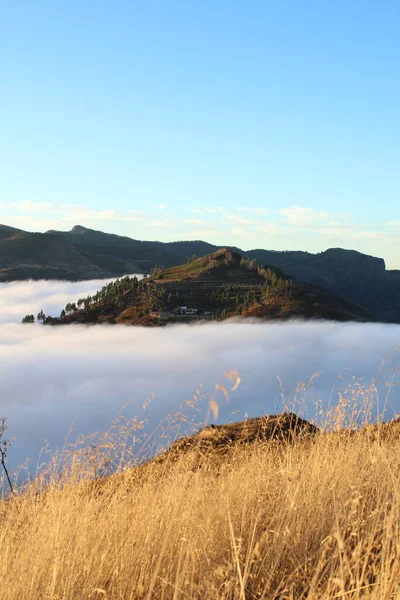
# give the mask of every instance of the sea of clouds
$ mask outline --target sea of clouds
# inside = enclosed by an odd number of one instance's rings
[[[400,363],[396,347],[400,340],[400,327],[395,325],[299,321],[267,323],[242,321],[146,328],[119,325],[54,327],[39,325],[21,325],[21,317],[28,313],[36,314],[42,307],[45,313],[57,315],[66,303],[98,290],[104,281],[70,282],[41,281],[0,284],[0,414],[8,417],[8,437],[12,439],[8,460],[13,467],[30,457],[33,465],[46,441],[52,449],[60,448],[68,436],[104,431],[123,406],[124,414],[147,419],[149,429],[154,428],[165,415],[173,413],[200,389],[203,399],[197,409],[185,408],[198,423],[206,421],[209,398],[215,397],[220,415],[210,417],[214,423],[277,412],[292,406],[307,418],[317,417],[320,404],[325,408],[338,402],[339,396],[350,384],[354,391],[345,397],[359,395],[359,385],[368,388],[373,382],[379,393],[372,396],[375,411],[381,412],[385,406],[387,419],[400,410],[400,398],[396,372]],[[242,379],[239,386],[237,374],[230,380],[225,374],[235,370]],[[229,395],[229,401],[225,398],[224,389],[216,390],[216,384],[224,385]],[[142,406],[150,396],[152,400],[144,411]]]

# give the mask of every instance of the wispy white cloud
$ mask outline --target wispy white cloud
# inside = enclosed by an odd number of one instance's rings
[[[62,209],[57,207],[55,204],[46,202],[33,202],[29,200],[26,200],[21,202],[11,204],[11,207],[21,212],[30,213],[49,213],[62,212]]]
[[[357,223],[352,215],[348,213],[344,214],[337,214],[326,211],[318,211],[312,208],[295,205],[291,207],[280,209],[277,214],[284,219],[280,226],[291,229],[299,233],[303,232],[315,236],[323,237],[327,243],[334,241],[349,243],[361,240],[384,241],[389,239],[388,224],[373,229],[366,227],[361,223]]]
[[[190,224],[197,225],[207,225],[209,222],[203,219],[188,218],[190,219],[186,219],[186,222]]]
[[[225,244],[224,238],[226,237],[226,231],[220,228],[213,226],[209,225],[207,226],[200,226],[196,228],[189,230],[185,236],[185,239],[202,239],[206,241],[210,241],[218,245]]]
[[[248,228],[237,226],[232,226],[229,230],[230,234],[239,238],[248,238],[254,235],[254,233]]]
[[[220,213],[224,214],[226,209],[220,206],[218,207],[207,207],[203,209],[203,212],[205,212],[209,214],[215,214],[213,215],[222,214]]]
[[[330,225],[336,225],[340,223],[352,221],[353,219],[350,214],[334,214],[327,211],[319,211],[309,207],[304,207],[295,205],[287,208],[283,208],[278,211],[278,214],[282,216],[289,225],[294,225],[304,227],[310,227],[321,224]]]
[[[391,220],[393,221],[388,221],[386,224],[389,229],[398,231],[399,229],[400,231],[400,221]]]
[[[240,214],[236,213],[237,214],[224,212],[223,215],[224,219],[226,219],[231,222],[235,222],[236,224],[243,225],[258,225],[259,221],[256,219],[252,219],[244,217]]]
[[[159,220],[153,220],[149,222],[149,226],[156,228],[166,228],[170,229],[173,228],[177,228],[177,222],[173,219],[161,219]]]
[[[136,222],[140,222],[144,220],[145,216],[142,211],[136,210],[127,210],[123,211],[115,209],[110,209],[94,210],[81,205],[69,204],[57,204],[46,202],[34,202],[28,200],[17,203],[13,203],[8,206],[8,212],[17,211],[16,219],[32,218],[30,217],[36,214],[45,215],[44,220],[56,217],[58,221],[75,222],[85,219],[104,221],[113,221],[126,220]],[[19,213],[27,213],[24,215]]]
[[[260,223],[257,228],[257,232],[263,233],[267,233],[271,235],[278,235],[281,231],[281,229],[276,223],[272,222],[263,222],[265,223]]]
[[[128,221],[136,223],[140,223],[145,220],[145,216],[139,211],[132,210],[122,211],[111,209],[106,209],[98,211],[94,210],[76,209],[63,217],[67,221],[77,221],[86,219],[102,221]]]
[[[262,207],[240,207],[237,210],[238,212],[242,212],[255,215],[266,216],[270,213],[269,212],[266,208]]]

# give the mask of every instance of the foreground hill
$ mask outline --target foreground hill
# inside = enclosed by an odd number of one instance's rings
[[[49,481],[39,475],[36,483],[0,504],[2,560],[0,564],[0,597],[4,600],[18,600],[27,598],[115,600],[216,600],[394,600],[400,597],[399,559],[400,547],[400,472],[398,463],[400,440],[398,424],[364,429],[355,434],[346,429],[336,434],[303,435],[271,441],[264,436],[243,444],[243,430],[253,428],[247,423],[229,425],[223,431],[239,438],[223,453],[210,444],[199,467],[191,452],[171,453],[167,460],[147,462],[147,468],[136,468],[128,448],[138,434],[137,429],[116,431],[115,427],[83,453],[76,449],[55,459],[49,469],[53,475]],[[289,421],[288,430],[294,432],[295,415],[280,417],[281,431]],[[100,475],[111,465],[120,472],[107,478]],[[297,425],[307,427],[307,422],[297,420]]]
[[[269,267],[264,268],[256,261],[249,261],[226,247],[206,256],[166,270],[155,269],[151,277],[141,280],[127,277],[109,284],[92,297],[80,299],[75,306],[68,305],[60,320],[48,319],[49,323],[99,323],[103,322],[148,325],[160,325],[173,322],[186,322],[201,319],[215,319],[220,320],[235,316],[271,319],[304,318],[321,318],[344,321],[375,321],[374,315],[334,293],[315,285],[295,283],[280,271]]]
[[[8,281],[33,278],[78,280],[119,276],[129,273],[141,273],[148,272],[157,265],[166,268],[184,263],[194,255],[201,257],[216,251],[218,247],[202,241],[190,241],[167,243],[141,241],[88,229],[78,225],[68,232],[52,231],[36,235],[0,224],[0,281]],[[343,296],[374,313],[383,321],[400,322],[400,270],[386,270],[383,259],[365,255],[356,251],[333,248],[317,254],[291,251],[281,252],[258,249],[247,251],[231,248],[244,256],[280,269],[295,280],[324,287]]]

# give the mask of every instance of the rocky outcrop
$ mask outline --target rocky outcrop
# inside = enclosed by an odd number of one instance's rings
[[[214,452],[223,454],[236,447],[251,444],[263,442],[292,443],[301,439],[316,437],[320,429],[308,421],[301,418],[294,413],[285,413],[280,415],[271,415],[223,425],[208,425],[192,436],[184,437],[174,442],[168,450],[159,456],[155,460],[159,462],[168,459],[173,459],[191,452],[202,455],[207,455]]]

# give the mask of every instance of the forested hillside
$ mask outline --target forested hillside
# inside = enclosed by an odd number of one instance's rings
[[[182,265],[164,270],[157,268],[153,269],[150,277],[140,280],[136,277],[125,277],[109,283],[92,296],[78,299],[76,303],[69,303],[62,312],[59,318],[40,316],[40,320],[52,324],[87,323],[119,323],[152,326],[176,322],[189,322],[195,320],[222,320],[234,316],[270,319],[305,318],[321,318],[344,321],[376,321],[375,315],[334,293],[315,285],[297,283],[276,268],[261,265],[258,261],[247,259],[225,247],[205,257],[194,259]],[[32,322],[28,314],[23,322]]]

